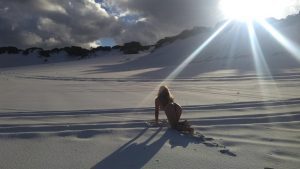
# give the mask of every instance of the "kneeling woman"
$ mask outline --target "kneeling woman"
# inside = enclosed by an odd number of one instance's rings
[[[174,103],[174,99],[169,90],[167,86],[160,86],[158,94],[155,100],[155,120],[157,124],[158,122],[159,110],[164,110],[171,128],[182,131],[186,131],[193,132],[193,129],[188,125],[186,121],[182,122],[179,122],[180,116],[181,118],[182,111],[181,107],[178,104]]]

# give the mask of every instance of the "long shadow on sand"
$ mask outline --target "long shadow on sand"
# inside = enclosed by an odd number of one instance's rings
[[[179,132],[169,129],[166,130],[164,134],[157,139],[156,138],[159,133],[162,132],[162,128],[158,128],[150,137],[142,142],[136,142],[149,128],[145,128],[144,130],[140,132],[137,136],[125,144],[117,150],[102,160],[90,169],[122,168],[127,169],[137,169],[141,168],[149,162],[159,151],[167,142],[171,145],[171,149],[177,146],[187,147],[189,143],[193,143],[197,144],[205,142],[201,139],[189,138],[179,133]],[[155,162],[159,162],[158,158]]]
[[[26,138],[36,137],[40,132],[47,132],[54,133],[60,136],[68,136],[72,135],[81,138],[88,138],[97,135],[109,132],[115,129],[125,128],[130,129],[145,128],[145,119],[137,119],[123,120],[121,114],[126,113],[132,115],[137,115],[141,113],[152,115],[154,109],[149,107],[144,108],[135,108],[113,109],[88,110],[70,111],[60,111],[22,112],[0,113],[0,118],[11,121],[14,120],[30,119],[37,120],[41,119],[40,123],[28,124],[12,123],[0,124],[0,134],[5,137],[4,135],[15,137]],[[296,122],[300,121],[300,115],[298,111],[282,112],[274,113],[260,112],[261,110],[269,107],[276,108],[279,106],[294,106],[298,107],[300,105],[300,101],[299,97],[294,99],[280,100],[275,101],[227,103],[223,104],[201,105],[184,106],[183,108],[185,113],[198,113],[212,111],[216,112],[216,111],[220,112],[219,117],[206,117],[198,118],[196,117],[188,119],[193,126],[200,127],[200,126],[237,125],[267,123]],[[77,122],[79,123],[42,122],[47,118],[78,118],[92,116],[92,118],[111,117],[118,118],[115,120],[104,121],[98,122]],[[240,113],[237,115],[222,115],[222,110],[236,110],[240,112],[249,109],[259,111],[254,114],[244,114]]]
[[[132,121],[113,121],[109,122],[87,123],[53,123],[48,124],[44,123],[40,124],[16,124],[0,125],[0,134],[6,134],[18,137],[19,135],[23,137],[28,134],[34,134],[43,133],[47,132],[54,133],[60,136],[69,136],[73,135],[79,138],[89,138],[100,134],[109,133],[115,129],[135,129],[142,128],[146,125],[144,120],[136,120]],[[195,118],[187,119],[194,127],[207,126],[221,126],[236,125],[255,124],[259,124],[291,122],[300,122],[300,116],[299,112],[285,112],[287,113],[267,114],[246,115],[230,116],[217,117],[203,118]]]
[[[154,107],[143,107],[139,108],[130,108],[108,109],[85,110],[65,111],[48,111],[26,112],[18,112],[0,113],[0,118],[17,118],[45,117],[50,116],[48,117],[70,116],[74,117],[78,116],[99,115],[115,116],[117,114],[126,114],[131,113],[144,114],[148,114],[154,111]],[[194,105],[182,106],[184,111],[188,113],[189,112],[215,111],[230,110],[234,110],[239,111],[252,109],[255,110],[262,110],[266,108],[278,108],[284,106],[300,106],[300,98],[294,98],[290,99],[282,100],[258,101],[243,102],[223,103],[219,104],[199,105]]]
[[[0,124],[0,137],[9,137],[28,138],[37,137],[41,133],[49,132],[61,136],[75,136],[79,138],[89,138],[99,134],[108,133],[115,129],[136,129],[145,127],[145,119],[137,119],[139,118],[128,120],[122,119],[122,114],[132,115],[145,114],[153,115],[154,109],[149,107],[143,108],[106,109],[94,110],[64,111],[50,111],[26,112],[0,113],[0,118],[4,120],[9,120],[9,121],[26,119],[27,120],[31,119],[35,121],[41,119],[39,123],[28,124],[14,123]],[[260,112],[262,110],[269,107],[276,108],[282,106],[293,106],[300,107],[300,98],[296,98],[294,99],[272,101],[263,101],[230,103],[206,105],[198,105],[184,106],[183,108],[185,113],[199,113],[211,111],[220,112],[219,116],[215,117],[203,117],[199,114],[198,118],[194,117],[187,120],[197,128],[202,126],[237,125],[251,124],[268,123],[296,122],[300,121],[300,115],[299,111],[280,112],[276,113]],[[78,118],[92,116],[92,118],[99,118],[108,116],[109,118],[113,117],[117,120],[113,120],[97,122],[83,122],[79,121],[78,123],[58,122],[44,122],[45,119],[50,118]],[[237,115],[222,115],[222,110],[236,110],[240,112],[249,109],[257,111],[257,113],[247,114],[240,113]]]

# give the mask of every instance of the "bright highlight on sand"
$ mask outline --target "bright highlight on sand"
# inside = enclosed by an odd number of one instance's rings
[[[288,12],[292,12],[290,7],[291,5],[291,1],[285,0],[221,0],[220,4],[219,2],[219,7],[222,12],[227,19],[231,19],[244,21],[251,20],[264,19],[269,17],[282,18],[285,13]]]

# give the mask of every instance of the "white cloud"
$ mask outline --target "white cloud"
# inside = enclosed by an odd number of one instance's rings
[[[89,45],[89,48],[97,48],[97,47],[102,45],[100,44],[96,41],[89,43],[88,47]]]
[[[42,42],[42,38],[35,34],[36,33],[30,32],[23,32],[22,31],[21,36],[26,42],[25,43],[32,46],[41,44]]]
[[[51,37],[45,41],[46,44],[50,46],[54,46],[60,43],[61,42],[53,37]]]
[[[51,3],[51,1],[40,0],[36,0],[36,3],[40,3],[39,7],[40,7],[41,10],[53,12],[58,12],[63,14],[67,14],[67,11],[63,8],[65,7],[60,6],[60,5],[55,3]]]

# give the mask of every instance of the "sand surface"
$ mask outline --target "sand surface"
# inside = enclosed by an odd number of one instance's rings
[[[266,77],[257,77],[253,71],[242,74],[233,70],[221,70],[204,73],[192,77],[183,75],[179,78],[166,81],[175,97],[176,101],[183,106],[183,119],[187,119],[195,128],[198,135],[202,134],[204,137],[192,137],[164,127],[148,127],[146,122],[154,119],[154,98],[156,94],[156,88],[163,80],[158,74],[152,73],[162,68],[157,67],[118,71],[115,66],[129,61],[128,56],[121,56],[112,56],[72,62],[1,69],[0,74],[0,168],[10,169],[23,168],[38,169],[43,168],[56,169],[79,168],[131,168],[202,168],[211,169],[222,168],[239,169],[243,168],[256,169],[272,168],[277,169],[298,169],[300,165],[300,80],[300,69],[291,69],[272,78]],[[137,75],[152,72],[147,78],[142,78]],[[162,111],[159,118],[167,119]],[[131,58],[138,59],[144,55],[136,55]],[[165,66],[171,70],[173,65]],[[108,71],[109,66],[115,69]]]

